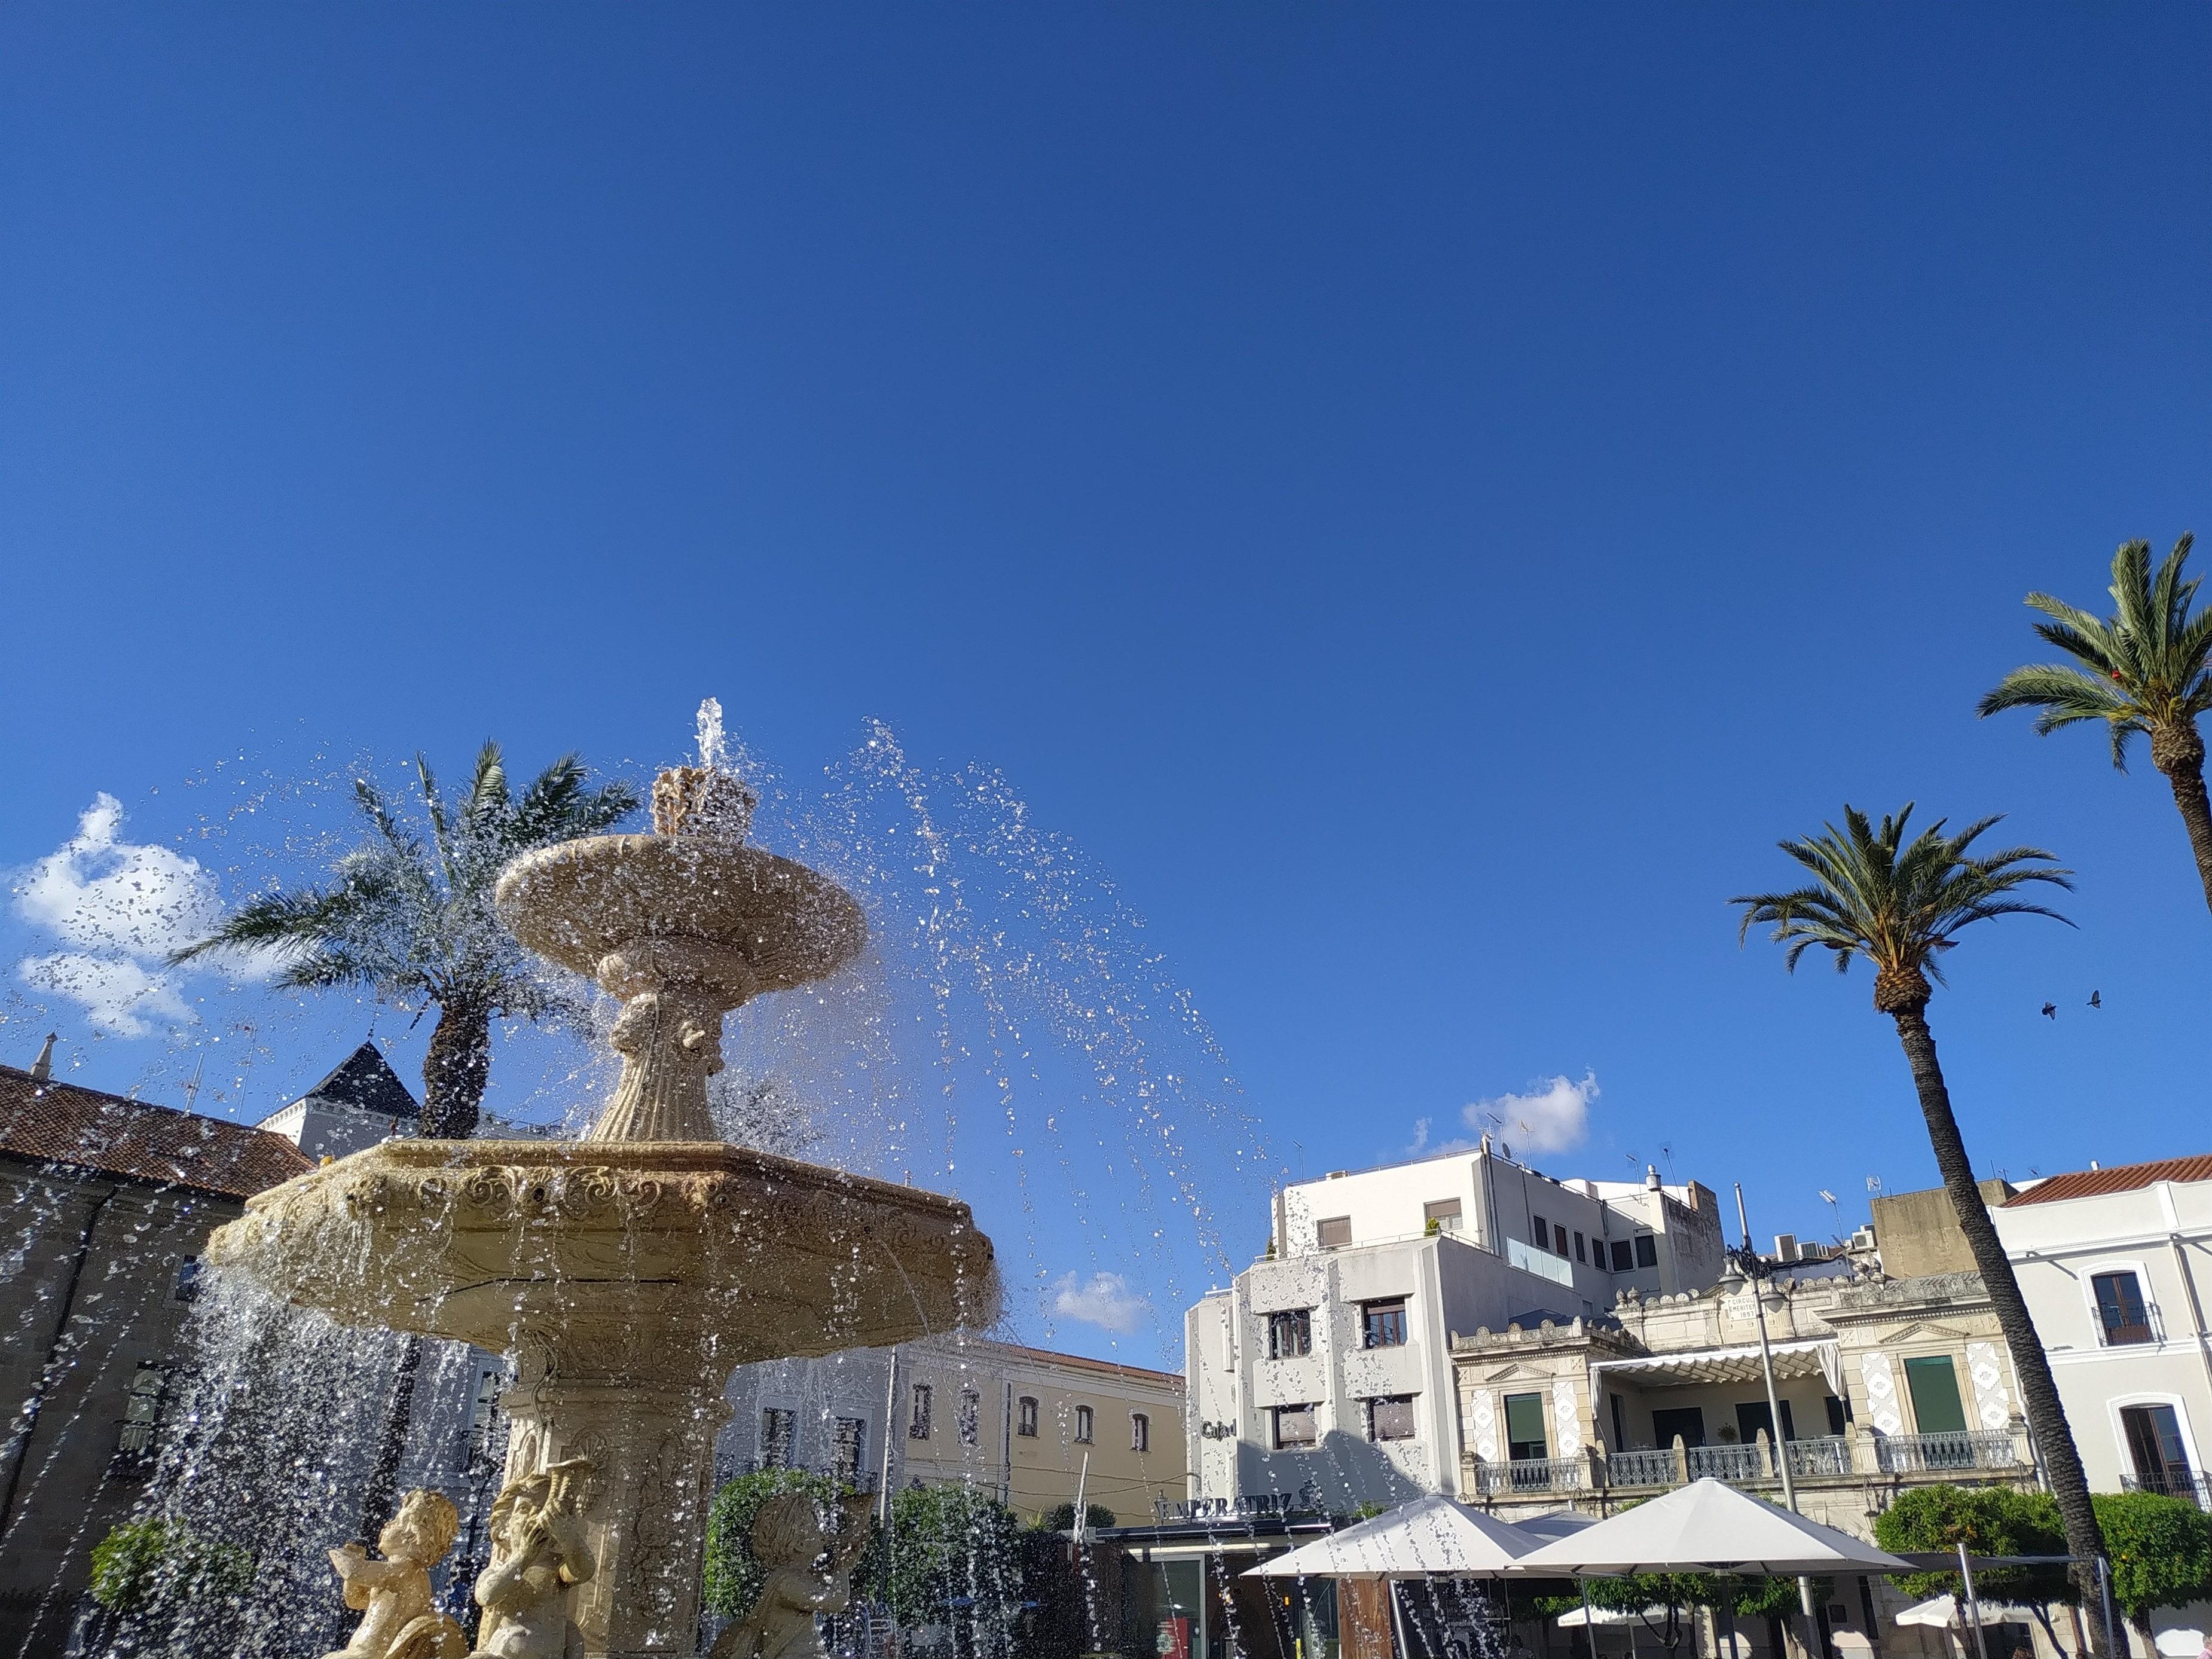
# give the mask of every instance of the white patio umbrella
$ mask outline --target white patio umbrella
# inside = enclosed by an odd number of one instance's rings
[[[1634,1623],[1646,1616],[1632,1612],[1621,1612],[1593,1607],[1574,1609],[1558,1616],[1553,1622],[1561,1628],[1608,1627]],[[1664,1608],[1654,1607],[1646,1610],[1647,1615],[1663,1615]]]
[[[1524,1554],[1511,1564],[1516,1574],[1540,1577],[1600,1576],[1692,1571],[1790,1576],[1858,1571],[1910,1571],[1910,1564],[1848,1534],[1706,1478]]]
[[[1898,1625],[1942,1628],[1963,1625],[1972,1614],[1945,1594],[1913,1604],[1894,1616]],[[2014,1622],[2027,1615],[2022,1609],[2006,1603],[1983,1599],[1978,1601],[1983,1625]]]
[[[1421,1577],[1433,1576],[1497,1576],[1544,1541],[1521,1528],[1440,1495],[1418,1498],[1381,1515],[1274,1558],[1247,1571],[1244,1576]]]

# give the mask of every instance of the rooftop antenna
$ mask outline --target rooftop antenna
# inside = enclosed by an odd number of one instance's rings
[[[1883,1186],[1880,1176],[1869,1175],[1866,1179],[1866,1188],[1870,1196],[1878,1198],[1883,1195]]]
[[[202,1073],[206,1053],[203,1048],[197,1054],[194,1072],[184,1088],[186,1110],[196,1110],[197,1097],[201,1086]]]
[[[1839,1201],[1835,1194],[1827,1189],[1819,1189],[1819,1197],[1831,1207],[1833,1236],[1839,1243],[1842,1237],[1840,1223]]]
[[[1671,1145],[1662,1145],[1662,1159],[1667,1165],[1669,1184],[1677,1184],[1675,1181],[1675,1174],[1672,1154]]]

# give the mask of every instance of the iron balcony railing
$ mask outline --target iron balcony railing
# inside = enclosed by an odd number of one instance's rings
[[[1477,1489],[1483,1496],[1502,1496],[1520,1493],[1565,1492],[1583,1489],[1586,1484],[1586,1465],[1582,1458],[1546,1458],[1478,1464],[1476,1471]]]
[[[1610,1452],[1604,1460],[1607,1483],[1614,1486],[1663,1486],[1674,1485],[1677,1474],[1671,1449],[1647,1449]]]
[[[1766,1456],[1756,1443],[1720,1443],[1687,1448],[1686,1456],[1690,1480],[1716,1478],[1730,1484],[1747,1484],[1770,1479],[1771,1473]]]
[[[2101,1346],[2155,1345],[2166,1340],[2161,1313],[2156,1302],[2145,1302],[2137,1309],[2100,1307],[2097,1328]]]
[[[1784,1449],[1792,1478],[1812,1478],[1847,1475],[1852,1472],[1849,1443],[1842,1436],[1825,1436],[1786,1442]]]
[[[2012,1434],[2004,1431],[1963,1431],[1912,1435],[1893,1435],[1878,1437],[1875,1446],[1881,1472],[1892,1474],[1960,1470],[2008,1468],[2015,1466],[2016,1455]]]
[[[2208,1510],[2212,1510],[2212,1478],[2185,1468],[2166,1470],[2154,1474],[2123,1476],[2123,1489],[2130,1492],[2145,1492],[2186,1498]]]

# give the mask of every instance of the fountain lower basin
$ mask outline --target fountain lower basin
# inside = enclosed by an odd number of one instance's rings
[[[640,1659],[693,1653],[714,1437],[728,1414],[722,1391],[736,1363],[890,1344],[996,1318],[1000,1293],[991,1245],[960,1201],[722,1143],[392,1140],[270,1189],[210,1239],[210,1261],[246,1271],[277,1295],[344,1322],[470,1342],[515,1356],[517,1381],[502,1402],[512,1420],[508,1479],[576,1456],[592,1461],[582,1516],[599,1571],[575,1591],[574,1616],[591,1659]]]

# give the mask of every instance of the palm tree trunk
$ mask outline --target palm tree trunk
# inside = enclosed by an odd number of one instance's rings
[[[1907,1007],[1893,1016],[1915,1081],[1936,1159],[1962,1232],[1972,1254],[2010,1354],[2024,1411],[2057,1505],[2069,1553],[2076,1559],[2069,1571],[2087,1604],[2094,1605],[2098,1591],[2094,1560],[2106,1553],[2082,1468],[2047,1358],[1976,1180],[1950,1103],[1931,1032],[1921,1008]],[[2092,1652],[2103,1651],[2094,1620]]]
[[[2212,801],[2209,801],[2201,758],[2191,760],[2185,757],[2173,764],[2166,773],[2178,807],[2184,820],[2209,907],[2212,907]]]
[[[439,1018],[432,1031],[423,1067],[425,1097],[420,1131],[424,1137],[437,1139],[465,1139],[472,1136],[477,1125],[481,1101],[487,1085],[490,1050],[489,1008],[473,999],[456,996],[441,1005]]]
[[[397,1511],[397,1481],[411,1423],[413,1401],[424,1349],[423,1339],[411,1335],[404,1338],[395,1371],[392,1397],[380,1437],[377,1457],[363,1496],[360,1536],[373,1546],[383,1527]]]

